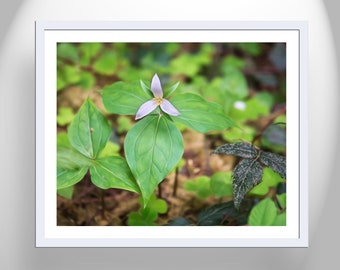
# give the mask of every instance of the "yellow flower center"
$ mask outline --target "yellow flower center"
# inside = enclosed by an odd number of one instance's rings
[[[158,106],[160,106],[162,102],[162,97],[156,97],[154,98],[153,99],[154,103]]]

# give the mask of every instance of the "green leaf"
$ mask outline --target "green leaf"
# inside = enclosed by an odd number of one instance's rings
[[[156,212],[157,213],[165,214],[168,210],[167,204],[165,200],[161,199],[158,199],[155,194],[152,194],[147,204],[146,208],[142,209],[144,210],[148,209]],[[142,205],[143,204],[143,200],[141,197],[138,202]]]
[[[93,184],[103,189],[114,188],[122,189],[140,193],[140,191],[134,178],[125,160],[126,159],[116,156],[114,157],[107,157],[103,158],[93,161],[93,164],[90,168],[91,180]]]
[[[102,47],[102,44],[100,43],[94,43],[90,42],[92,43],[81,43],[79,47],[81,54],[81,56],[80,61],[81,65],[87,66],[91,64],[91,60],[97,55]]]
[[[129,226],[154,226],[157,224],[154,222],[158,217],[157,213],[150,211],[147,210],[141,213],[137,212],[131,212],[128,217],[128,221],[127,222]]]
[[[241,125],[238,127],[234,127],[227,130],[222,133],[222,135],[223,139],[229,142],[239,142],[241,138],[244,141],[252,141],[256,133],[256,130],[252,127],[245,125]]]
[[[272,107],[274,103],[274,98],[272,94],[263,92],[257,94],[249,99],[245,101],[241,100],[236,100],[233,102],[233,106],[230,110],[230,116],[240,122],[245,122],[251,120],[256,120],[261,116],[265,116],[269,114]]]
[[[239,46],[241,49],[252,56],[256,56],[260,55],[262,50],[261,43],[254,43],[249,42],[245,43],[240,43]]]
[[[232,201],[228,201],[230,202],[225,202],[214,205],[210,207],[206,208],[199,213],[198,218],[198,225],[201,226],[214,226],[223,225],[224,222],[226,217],[230,218],[231,217],[236,217],[234,216],[238,215],[238,211],[235,208]]]
[[[282,178],[286,179],[286,158],[283,156],[276,154],[268,152],[262,152],[259,158],[260,162],[269,167],[274,171],[278,173]]]
[[[249,194],[252,195],[262,196],[268,193],[270,187],[276,187],[280,182],[284,182],[284,179],[283,179],[276,173],[270,168],[264,168],[263,171],[262,182],[258,185],[254,187],[254,188],[250,190]]]
[[[57,167],[57,189],[62,189],[67,188],[74,185],[83,179],[88,170],[88,167],[81,167],[77,169],[71,170],[66,169],[61,167]]]
[[[210,188],[214,195],[218,198],[224,197],[228,197],[233,195],[232,179],[232,175],[231,172],[217,172],[211,176]]]
[[[232,69],[228,69],[224,77],[219,80],[219,85],[220,91],[226,94],[225,97],[232,95],[234,97],[240,99],[242,99],[248,96],[248,91],[249,93],[247,82],[245,77],[241,71],[237,69],[233,68]]]
[[[266,198],[258,203],[257,205],[253,207],[249,215],[248,222],[249,226],[271,226],[274,224],[278,214],[277,215],[278,210],[275,205],[275,204],[270,198]]]
[[[262,180],[262,176],[263,170],[259,162],[251,159],[242,159],[239,163],[235,168],[233,172],[233,183],[234,193],[233,191],[235,207],[239,208],[242,201],[245,195],[255,186],[259,184]]]
[[[180,113],[180,115],[172,118],[173,120],[182,124],[199,132],[205,132],[219,130],[223,130],[236,125],[231,119],[230,119],[224,115],[223,110],[218,104],[205,101],[204,99],[197,95],[189,93],[185,93],[183,94],[179,94],[174,96],[170,101]]]
[[[81,77],[80,75],[80,71],[78,67],[69,65],[63,65],[62,67],[58,68],[58,73],[57,88],[59,89],[63,87],[65,87],[71,84],[77,84],[79,81]]]
[[[58,195],[68,199],[72,199],[74,190],[74,185],[72,186],[70,186],[66,188],[56,190]]]
[[[198,198],[204,199],[212,195],[212,193],[210,189],[210,178],[206,176],[201,176],[191,181],[186,181],[184,184],[184,186],[185,190],[190,191],[197,193]]]
[[[119,155],[120,146],[117,144],[110,141],[108,141],[106,145],[99,155],[98,157],[101,158],[106,157],[115,156]]]
[[[251,144],[242,142],[239,142],[235,143],[225,144],[218,147],[211,153],[214,154],[220,154],[233,155],[244,158],[250,159],[254,159],[257,157],[258,153],[257,149]]]
[[[286,208],[286,193],[282,193],[284,194],[277,194],[276,197],[280,207],[282,209]]]
[[[200,57],[196,57],[192,55],[184,53],[185,54],[181,54],[177,57],[172,60],[171,61],[169,67],[169,72],[173,74],[182,74],[188,77],[194,77],[199,71],[202,65],[206,64],[203,58],[201,59]]]
[[[71,144],[70,143],[66,132],[62,132],[57,134],[57,147],[72,148]]]
[[[176,126],[164,116],[154,115],[148,115],[137,123],[127,134],[124,144],[126,158],[130,168],[141,190],[145,206],[154,190],[157,186],[173,168],[179,161],[182,156],[184,149],[182,136]]]
[[[57,57],[59,58],[61,57],[66,59],[71,60],[74,62],[77,62],[78,60],[78,52],[77,48],[74,44],[66,43],[59,43],[57,46]]]
[[[116,129],[118,133],[121,133],[129,131],[133,126],[133,123],[131,119],[127,116],[122,115],[117,118],[117,129]]]
[[[69,140],[72,146],[85,156],[89,158],[96,158],[105,146],[112,131],[111,128],[106,119],[101,113],[88,98],[81,107],[70,125],[68,129],[68,134]]]
[[[234,69],[240,69],[240,70],[246,67],[246,65],[245,61],[241,58],[237,57],[233,55],[229,55],[223,59],[221,70],[226,74],[231,71],[230,70],[231,68]]]
[[[90,162],[88,158],[84,156],[74,149],[69,147],[57,146],[57,166],[64,169],[72,171],[73,170],[77,170],[83,167],[89,166]]]
[[[138,212],[133,212],[129,214],[128,223],[128,225],[133,226],[151,226],[158,225],[154,222],[156,221],[158,217],[158,213],[166,213],[168,209],[165,201],[161,199],[157,199],[157,198],[153,193],[148,202],[147,205]],[[138,200],[140,204],[143,204],[143,199],[141,198]]]
[[[118,82],[111,85],[105,87],[102,91],[102,96],[104,105],[108,112],[117,114],[134,115],[142,104],[151,98],[151,91],[150,95],[143,91],[139,83],[138,82],[130,83]]]
[[[275,220],[272,225],[273,226],[286,226],[286,212],[284,212],[278,215],[277,216]]]
[[[148,86],[141,80],[140,79],[140,84],[144,92],[148,95],[150,95],[151,91],[151,90],[150,86]]]
[[[72,186],[82,180],[88,170],[90,163],[89,159],[84,156],[74,149],[72,147],[70,144],[66,133],[60,133],[57,137],[57,189],[63,189]]]
[[[112,51],[106,51],[94,62],[93,66],[94,70],[100,74],[105,75],[113,75],[115,72],[119,62],[118,58],[117,53],[116,53]]]
[[[92,88],[96,81],[95,78],[90,72],[82,71],[80,74],[80,76],[78,84],[80,86],[85,90]]]
[[[168,89],[164,91],[164,97],[166,98],[172,94],[177,88],[179,86],[180,82],[177,82]]]
[[[58,125],[63,126],[72,122],[73,118],[74,118],[74,114],[71,108],[69,107],[60,107],[58,111],[57,120]]]

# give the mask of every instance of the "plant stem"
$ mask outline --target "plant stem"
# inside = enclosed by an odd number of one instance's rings
[[[173,192],[172,196],[175,197],[177,196],[178,180],[178,177],[179,171],[178,167],[176,167],[175,172],[175,177],[174,181]]]

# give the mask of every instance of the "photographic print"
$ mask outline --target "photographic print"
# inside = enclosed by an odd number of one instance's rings
[[[305,246],[307,237],[305,145],[300,138],[306,131],[303,117],[305,110],[301,102],[306,96],[304,54],[300,47],[305,44],[304,24],[279,25],[275,28],[244,24],[213,24],[209,27],[192,24],[150,26],[101,24],[101,29],[98,25],[78,24],[38,23],[37,42],[37,105],[45,117],[37,120],[43,132],[40,143],[41,178],[37,177],[37,234],[42,245],[65,246]]]

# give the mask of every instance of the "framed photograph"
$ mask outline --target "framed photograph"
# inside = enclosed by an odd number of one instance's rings
[[[37,21],[36,29],[36,247],[308,247],[307,106],[307,94],[308,26],[306,22],[225,22],[51,22]]]

